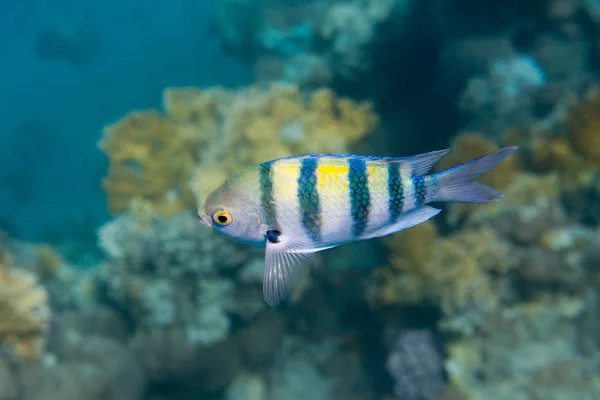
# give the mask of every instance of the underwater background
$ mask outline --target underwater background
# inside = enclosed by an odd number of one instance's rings
[[[206,0],[77,2],[72,0],[28,0],[0,3],[0,49],[2,53],[0,133],[0,400],[363,400],[541,400],[600,399],[600,86],[600,0]],[[195,215],[206,196],[234,172],[274,158],[307,153],[352,153],[386,156],[408,156],[449,147],[453,151],[435,167],[438,171],[513,144],[522,148],[480,180],[506,194],[501,202],[490,204],[446,204],[438,217],[388,237],[344,246],[316,254],[316,266],[288,300],[274,309],[266,306],[262,293],[264,251],[239,244],[202,226]]]

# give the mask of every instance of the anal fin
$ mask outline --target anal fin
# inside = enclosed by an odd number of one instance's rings
[[[274,243],[267,241],[266,245],[264,277],[263,284],[263,295],[266,302],[271,306],[275,306],[288,297],[301,280],[308,274],[309,268],[309,260],[314,250],[305,249],[287,244],[285,242]]]
[[[442,210],[427,205],[423,205],[416,208],[401,215],[395,223],[383,227],[370,233],[366,236],[360,239],[368,239],[382,237],[422,223],[437,215]]]

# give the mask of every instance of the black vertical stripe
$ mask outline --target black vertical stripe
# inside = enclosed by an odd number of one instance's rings
[[[412,182],[414,190],[415,196],[415,206],[419,206],[424,204],[425,200],[426,192],[425,180],[424,176],[416,176],[412,178]]]
[[[307,157],[302,160],[301,167],[298,179],[298,196],[301,214],[301,221],[306,233],[313,243],[317,243],[321,241],[321,212],[319,195],[317,189],[316,171],[318,166],[316,157]]]
[[[267,225],[270,229],[279,229],[279,225],[277,220],[276,207],[274,199],[273,176],[273,162],[267,162],[260,165],[260,195],[261,207],[264,212]]]
[[[368,175],[365,160],[360,158],[349,158],[349,182],[352,223],[352,232],[355,237],[359,237],[363,232],[367,225],[370,207],[370,194],[368,184]]]
[[[388,163],[388,210],[390,221],[390,223],[395,223],[399,217],[401,215],[404,201],[404,197],[401,173],[400,172],[400,164],[392,162]]]

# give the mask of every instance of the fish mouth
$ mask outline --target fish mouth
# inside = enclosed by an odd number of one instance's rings
[[[198,218],[200,219],[201,223],[209,227],[212,227],[212,220],[208,214],[203,210],[199,210],[198,213]]]

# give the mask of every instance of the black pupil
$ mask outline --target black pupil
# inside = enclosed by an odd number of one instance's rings
[[[226,223],[228,221],[228,217],[224,215],[219,215],[217,218],[217,220],[221,223]]]

